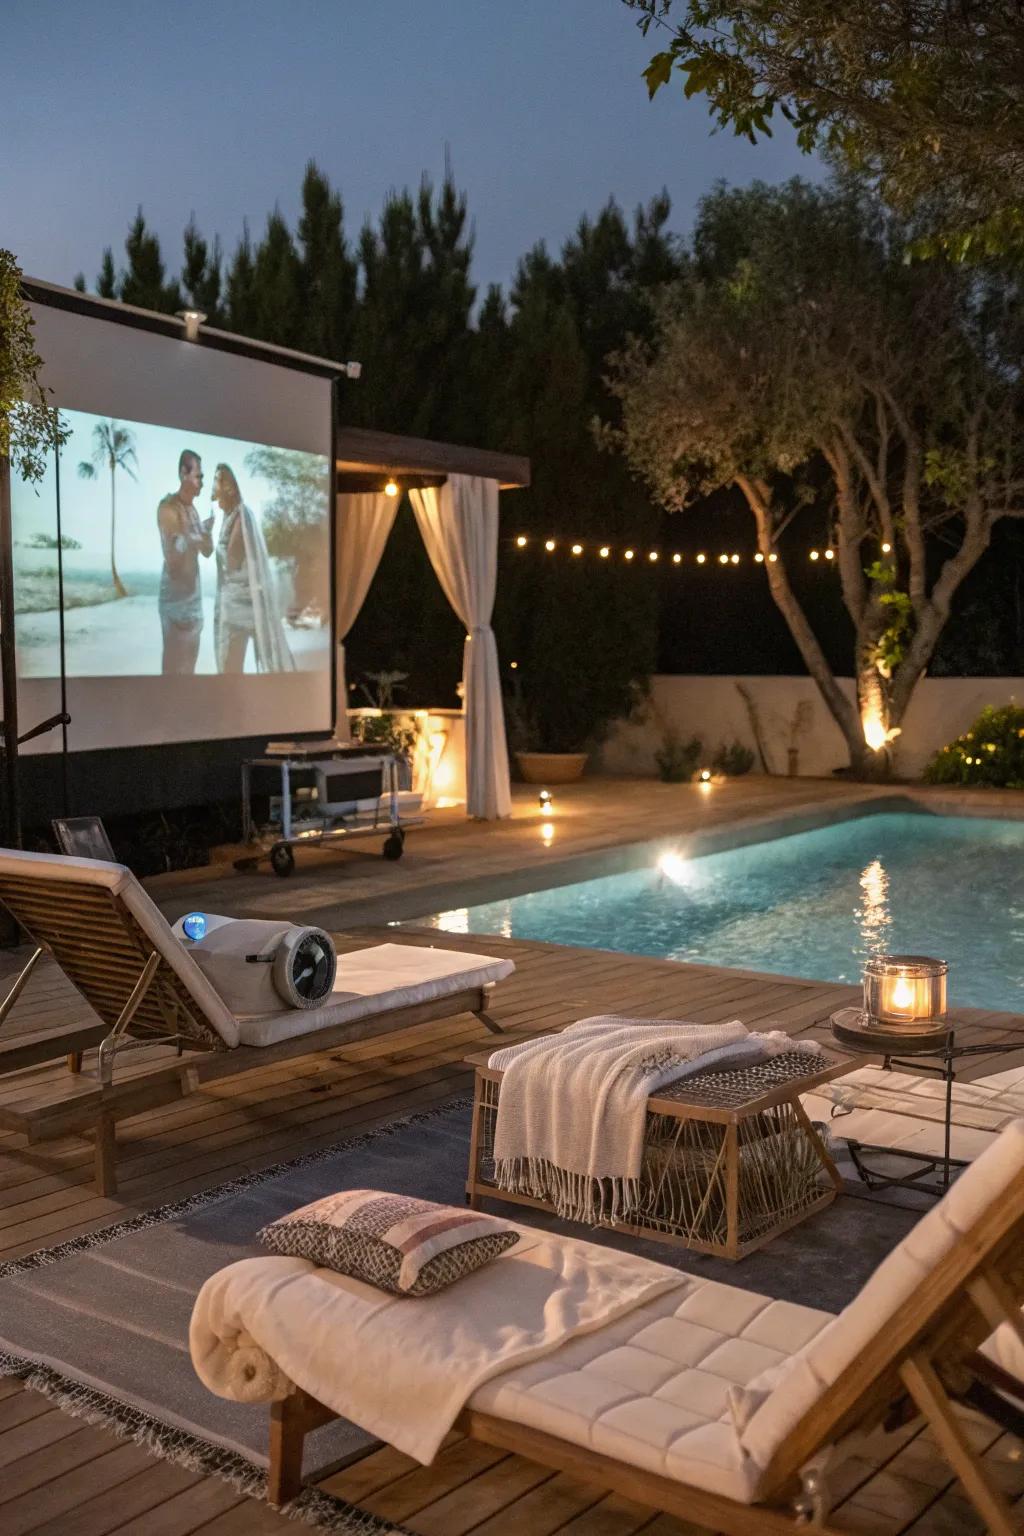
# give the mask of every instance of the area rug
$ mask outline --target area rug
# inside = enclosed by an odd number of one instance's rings
[[[310,1157],[301,1158],[0,1267],[0,1375],[18,1374],[69,1411],[149,1447],[157,1454],[229,1479],[244,1492],[265,1495],[267,1408],[228,1403],[208,1393],[193,1372],[188,1354],[188,1324],[195,1295],[208,1275],[229,1263],[261,1252],[253,1239],[259,1228],[288,1211],[343,1187],[374,1188],[458,1204],[463,1201],[471,1105],[458,1100],[429,1115],[408,1118]],[[583,1234],[596,1242],[627,1249],[707,1278],[838,1312],[916,1220],[918,1212],[842,1199],[738,1264],[599,1229]],[[396,1526],[309,1489],[288,1513],[347,1536],[395,1531]],[[358,1428],[340,1421],[315,1432],[308,1440],[306,1475],[312,1479],[365,1453],[375,1443]],[[540,1212],[493,1205],[508,1216],[557,1231],[582,1232]]]

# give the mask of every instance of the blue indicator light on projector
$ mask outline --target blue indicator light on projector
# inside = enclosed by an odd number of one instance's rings
[[[188,914],[183,920],[182,929],[185,937],[193,941],[198,941],[206,935],[207,921],[205,915],[198,912]]]

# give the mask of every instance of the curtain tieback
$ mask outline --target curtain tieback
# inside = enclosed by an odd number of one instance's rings
[[[473,636],[486,632],[491,632],[492,626],[486,623],[482,623],[471,626],[467,633],[467,640],[472,640]]]

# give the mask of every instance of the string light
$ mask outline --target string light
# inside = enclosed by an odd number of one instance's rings
[[[605,545],[600,548],[599,553],[600,557],[606,559],[610,556],[610,546]]]
[[[649,554],[648,558],[651,563],[656,562],[659,557],[657,551],[652,550]]]
[[[741,565],[745,556],[739,552],[720,552],[716,561],[724,567]],[[807,556],[811,562],[818,563],[822,558],[831,563],[836,562],[836,550],[829,548],[823,551],[816,548],[808,551]],[[779,553],[772,551],[766,555],[760,550],[752,552],[752,559],[758,565],[778,563]],[[585,556],[588,547],[578,541],[564,547],[575,557]],[[599,546],[590,546],[593,553],[606,560],[612,556],[612,547],[606,544]],[[622,550],[622,558],[628,562],[635,561],[638,552],[630,546]],[[555,538],[547,538],[543,544],[544,551],[552,554],[559,546]],[[676,566],[682,565],[686,558],[683,553],[677,551],[666,557]],[[522,550],[530,543],[527,535],[520,534],[514,539],[515,548]],[[647,551],[648,564],[655,564],[661,559],[661,551],[654,549]],[[707,564],[709,556],[703,551],[691,557],[699,567]],[[891,545],[884,543],[881,547],[883,553],[891,552]]]
[[[755,562],[760,564],[764,562],[764,555],[759,551],[757,551],[754,556]]]
[[[548,539],[545,543],[545,550],[552,553],[556,547],[555,541],[552,539]]]
[[[721,553],[718,558],[720,564],[725,565],[729,564],[729,556],[725,553]]]
[[[827,549],[825,552],[825,559],[830,561],[834,559],[834,551],[831,549]]]
[[[769,555],[769,562],[773,563],[777,562],[778,558],[778,554],[774,552]]]
[[[518,669],[518,662],[514,660],[510,662],[510,669],[514,670]]]
[[[698,564],[703,565],[706,561],[706,555],[703,553],[698,553],[696,558]]]
[[[738,553],[733,553],[731,557],[731,563],[736,565],[740,563],[740,557]]]
[[[889,554],[891,551],[891,544],[887,542],[883,542],[881,546],[881,550],[883,554]]]
[[[389,479],[386,483],[384,489],[384,494],[390,498],[396,498],[399,492],[399,488],[397,484],[393,479]]]
[[[673,554],[672,558],[674,564],[681,564],[683,556],[678,552]]]
[[[516,540],[517,547],[522,548],[526,547],[528,541],[526,535],[519,535]]]
[[[577,543],[572,545],[571,551],[574,556],[580,556],[583,552],[583,546]]]
[[[627,548],[624,553],[624,558],[629,561],[633,560],[634,556],[634,552],[632,548]]]
[[[809,558],[813,561],[817,561],[819,558],[819,554],[818,550],[814,549],[810,551]]]

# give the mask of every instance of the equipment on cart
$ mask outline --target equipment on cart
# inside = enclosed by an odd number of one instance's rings
[[[395,861],[403,855],[406,827],[423,822],[422,796],[399,787],[401,774],[408,766],[393,755],[378,748],[286,743],[270,745],[264,757],[244,761],[242,767],[242,806],[243,838],[261,850],[236,861],[236,869],[252,868],[266,856],[277,875],[287,876],[294,870],[294,847],[386,833],[381,854]]]

